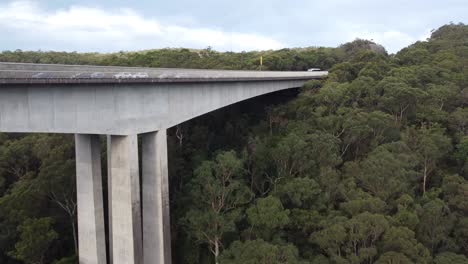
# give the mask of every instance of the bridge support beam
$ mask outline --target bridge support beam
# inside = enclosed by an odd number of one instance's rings
[[[136,134],[126,136],[111,136],[110,143],[110,153],[111,159],[110,164],[111,186],[111,200],[112,244],[113,264],[138,264],[142,263],[142,239],[141,216],[140,191],[138,151],[138,142]]]
[[[102,186],[100,141],[98,135],[76,134],[75,137],[76,163],[77,191],[78,225],[79,259],[79,263],[84,264],[106,264],[106,250]]]
[[[171,264],[171,245],[170,230],[169,193],[167,147],[167,141],[166,130],[159,130],[161,131],[148,133],[142,135],[142,193],[143,217],[143,254],[144,264],[164,263]]]

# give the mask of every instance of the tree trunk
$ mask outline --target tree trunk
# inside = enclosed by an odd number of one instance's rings
[[[78,255],[78,246],[77,235],[75,221],[73,217],[72,217],[71,221],[72,225],[72,229],[73,235],[74,246],[75,254]]]
[[[219,242],[217,238],[215,240],[215,253],[214,251],[215,255],[214,253],[215,257],[215,263],[218,264],[220,263],[218,263],[219,251]]]
[[[272,136],[273,132],[272,133],[273,125],[272,118],[270,114],[269,118],[269,122],[270,136]]]
[[[426,190],[427,174],[427,161],[425,158],[424,165],[423,181],[423,185],[422,187],[423,191],[423,195],[425,194]]]

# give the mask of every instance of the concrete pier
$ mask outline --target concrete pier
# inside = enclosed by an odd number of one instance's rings
[[[141,216],[140,189],[139,173],[138,150],[138,144],[137,135],[131,135],[127,136],[111,136],[110,148],[111,156],[110,166],[111,176],[111,199],[112,243],[113,264],[138,264],[142,263],[142,239]]]
[[[105,233],[102,186],[100,141],[98,135],[75,134],[76,156],[77,197],[78,219],[79,260],[81,264],[106,264],[106,254]]]
[[[142,166],[143,168],[142,179],[143,231],[143,254],[144,264],[164,263],[171,264],[170,216],[169,207],[169,193],[168,178],[167,155],[167,142],[166,129],[161,131],[148,133],[142,135]]]

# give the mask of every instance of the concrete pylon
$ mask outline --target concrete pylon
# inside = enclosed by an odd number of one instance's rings
[[[104,217],[101,166],[100,144],[99,135],[75,134],[76,166],[77,188],[78,227],[79,255],[79,264],[106,264],[106,253],[105,236]]]
[[[138,149],[138,144],[137,135],[130,135],[126,136],[111,136],[110,142],[111,162],[110,160],[111,187],[111,200],[112,244],[113,264],[138,264],[142,263],[142,239],[141,216],[140,191],[139,174]]]
[[[169,195],[168,169],[167,148],[167,139],[166,130],[160,130],[160,131],[148,133],[142,135],[142,183],[143,229],[143,264],[149,264],[162,263],[167,264],[171,264],[171,249],[170,226]]]

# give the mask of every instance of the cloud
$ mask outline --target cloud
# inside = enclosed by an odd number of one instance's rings
[[[169,24],[162,22],[155,18],[144,17],[133,10],[124,8],[111,10],[77,5],[52,11],[47,10],[35,2],[29,1],[15,1],[0,5],[0,32],[9,35],[14,34],[13,40],[8,41],[9,49],[32,49],[76,51],[95,51],[108,52],[122,50],[135,50],[170,47],[204,48],[210,46],[217,50],[231,50],[235,51],[250,50],[279,49],[285,45],[272,38],[252,33],[228,32],[218,28],[188,27],[173,23]]]
[[[0,0],[0,33],[3,37],[0,43],[0,49],[88,51],[109,52],[123,50],[137,50],[170,47],[205,48],[211,45],[215,50],[230,51],[276,49],[285,47],[326,46],[334,47],[357,38],[367,38],[384,45],[392,53],[416,41],[425,39],[431,30],[449,22],[467,21],[468,7],[465,0],[419,0],[415,1],[399,0],[362,0],[358,1],[342,0],[317,1],[303,0],[290,1],[286,4],[280,0],[244,0],[230,1],[208,0],[197,1],[189,0],[167,1],[141,0],[68,0],[64,1],[48,0]],[[132,9],[119,8],[119,6],[128,6]]]

